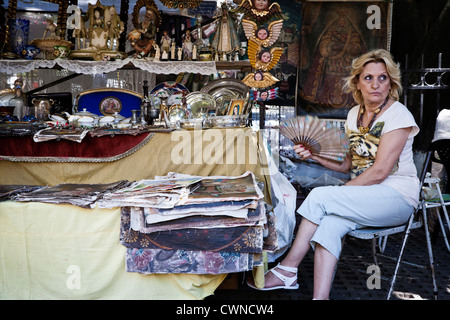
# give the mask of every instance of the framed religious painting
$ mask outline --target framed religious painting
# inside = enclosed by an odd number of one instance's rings
[[[347,76],[353,59],[372,49],[380,48],[389,50],[391,29],[391,21],[392,3],[381,1],[304,1],[302,8],[302,21],[300,51],[297,88],[297,114],[314,114],[325,117],[345,118],[349,110],[355,103],[351,94],[344,93],[342,88],[343,78]]]
[[[235,99],[230,102],[229,110],[228,111],[228,115],[241,115],[243,112],[244,102],[246,102],[242,99]]]

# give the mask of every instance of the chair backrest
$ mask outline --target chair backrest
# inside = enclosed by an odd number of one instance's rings
[[[416,159],[420,157],[417,156],[416,155],[415,164],[417,169],[419,181],[420,181],[420,187],[422,188],[423,185],[426,177],[427,172],[431,172],[431,164],[432,150],[428,150],[425,154],[425,156],[420,158],[420,160]]]
[[[446,186],[445,193],[450,193],[449,177],[450,171],[450,139],[441,139],[443,140],[438,140],[433,142],[430,146],[431,156],[431,160],[435,162],[439,163],[443,165],[447,173],[447,182]],[[435,153],[438,153],[437,154],[439,158],[436,157]]]

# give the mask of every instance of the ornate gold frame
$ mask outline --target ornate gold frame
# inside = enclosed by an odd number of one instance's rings
[[[169,8],[176,9],[176,8],[180,9],[189,8],[195,8],[199,6],[199,4],[204,0],[161,0],[162,4]]]
[[[135,5],[133,9],[132,16],[132,22],[134,27],[137,28],[139,25],[139,13],[142,7],[150,6],[155,15],[155,27],[159,27],[161,23],[161,15],[157,7],[157,6],[153,0],[138,0]]]

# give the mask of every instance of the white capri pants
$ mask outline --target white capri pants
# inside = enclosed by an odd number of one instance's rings
[[[311,245],[314,250],[316,242],[331,253],[338,259],[342,248],[342,238],[349,232],[358,228],[367,227],[386,227],[404,224],[409,218],[414,211],[414,207],[406,201],[400,193],[391,187],[380,185],[373,185],[369,186],[327,186],[314,188],[309,194],[297,211],[300,215],[318,226],[311,240]]]

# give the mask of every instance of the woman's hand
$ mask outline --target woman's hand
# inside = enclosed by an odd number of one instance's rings
[[[347,155],[342,163],[341,163],[326,159],[316,155],[313,155],[310,150],[306,149],[303,145],[299,144],[300,145],[294,145],[293,148],[294,152],[298,155],[301,160],[309,160],[307,159],[313,160],[317,162],[323,166],[327,168],[338,172],[347,173],[349,172],[351,165],[351,159],[350,155]]]
[[[305,148],[303,145],[299,144],[300,145],[294,145],[293,148],[294,152],[298,155],[301,160],[306,160],[311,158],[312,156],[311,151]]]

